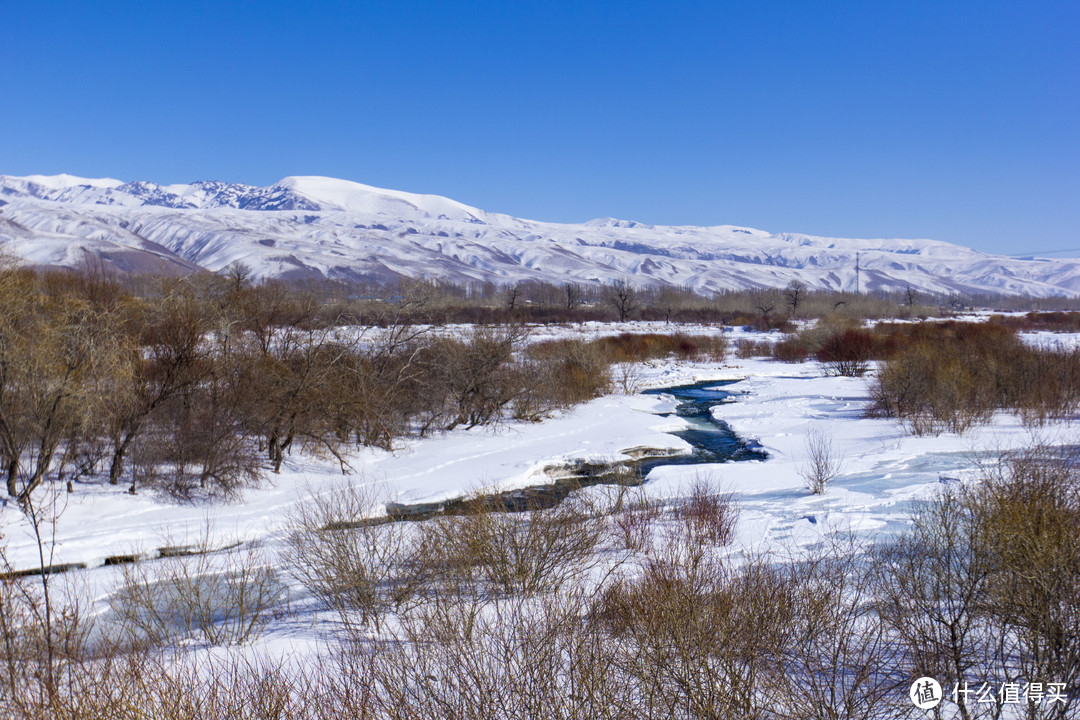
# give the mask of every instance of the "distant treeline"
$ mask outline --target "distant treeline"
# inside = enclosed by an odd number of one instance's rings
[[[497,284],[490,282],[453,283],[434,278],[402,278],[382,283],[319,278],[253,280],[250,268],[238,261],[217,273],[198,273],[183,279],[187,285],[203,287],[220,283],[223,278],[235,284],[277,286],[293,294],[307,298],[323,307],[322,316],[360,324],[386,315],[385,306],[401,306],[396,316],[408,322],[432,322],[503,324],[510,322],[547,323],[638,320],[683,323],[717,323],[754,326],[763,329],[781,329],[786,321],[842,315],[863,319],[930,317],[971,309],[987,309],[1005,312],[1028,311],[1042,312],[1080,310],[1080,299],[1071,297],[1041,297],[994,294],[929,294],[910,287],[892,292],[876,291],[859,293],[811,289],[808,284],[795,280],[782,287],[699,292],[689,287],[640,285],[627,279],[604,285],[570,281],[558,284],[536,281]],[[117,274],[97,265],[88,265],[77,271],[50,271],[61,275],[74,274],[105,279],[136,297],[153,297],[163,282],[159,275]]]

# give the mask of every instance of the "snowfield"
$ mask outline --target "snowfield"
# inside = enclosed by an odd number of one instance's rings
[[[818,363],[786,364],[763,359],[729,360],[724,363],[651,362],[640,366],[636,390],[716,380],[736,380],[725,389],[737,394],[733,402],[717,406],[713,412],[743,438],[756,440],[770,456],[764,461],[658,467],[651,472],[644,487],[649,496],[669,501],[684,497],[693,482],[703,479],[734,496],[740,512],[733,555],[764,550],[784,551],[816,543],[829,536],[850,533],[870,544],[905,526],[913,500],[930,496],[941,483],[957,482],[999,451],[1030,445],[1035,439],[1064,444],[1073,438],[1071,423],[1031,431],[1011,416],[998,415],[992,423],[961,436],[912,437],[893,421],[863,417],[868,400],[868,378],[826,377]],[[55,501],[55,523],[41,526],[49,563],[84,563],[90,568],[57,576],[57,583],[71,581],[89,591],[103,613],[121,577],[119,567],[102,567],[108,555],[153,554],[158,547],[195,543],[209,526],[215,547],[241,542],[263,546],[272,559],[282,546],[291,509],[307,497],[350,483],[364,485],[385,502],[435,502],[479,491],[506,490],[546,482],[545,469],[575,460],[616,461],[647,447],[671,453],[688,453],[689,445],[669,432],[686,426],[681,418],[660,416],[674,409],[672,398],[635,393],[607,395],[539,423],[508,423],[493,429],[456,430],[440,436],[405,442],[393,452],[367,450],[351,453],[345,476],[337,462],[294,453],[281,471],[233,502],[179,502],[145,489],[134,496],[102,482],[79,484],[71,495],[58,488],[39,491],[39,508]],[[311,647],[333,627],[325,614],[313,613],[277,620],[255,645],[280,651]],[[807,459],[806,438],[811,429],[830,438],[844,466],[822,495],[812,495],[798,472]],[[4,502],[0,518],[8,562],[17,570],[38,567],[38,548],[32,528],[14,502]],[[537,337],[616,332],[628,326],[542,328]],[[750,335],[736,330],[734,338]]]

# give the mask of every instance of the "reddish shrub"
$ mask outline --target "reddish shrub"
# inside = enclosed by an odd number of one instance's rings
[[[774,344],[772,350],[773,358],[782,362],[800,363],[805,361],[810,355],[810,348],[798,337],[789,337]]]
[[[874,336],[868,331],[854,328],[830,336],[816,353],[816,359],[825,364],[831,373],[842,376],[857,377],[865,374],[870,360],[874,358],[876,345]]]

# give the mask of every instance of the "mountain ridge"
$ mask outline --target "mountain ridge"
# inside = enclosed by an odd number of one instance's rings
[[[171,185],[69,176],[0,176],[0,244],[31,265],[71,267],[94,257],[125,272],[218,270],[240,260],[258,277],[307,277],[384,282],[401,277],[435,277],[456,282],[511,283],[532,280],[602,284],[623,280],[639,285],[676,285],[704,291],[779,286],[796,279],[821,289],[901,290],[907,288],[944,294],[981,292],[1068,296],[1080,292],[1080,259],[1011,259],[935,240],[831,238],[795,233],[775,233],[739,226],[663,226],[603,217],[581,223],[548,223],[482,210],[442,196],[411,193],[318,176],[290,176],[266,187],[211,181]]]

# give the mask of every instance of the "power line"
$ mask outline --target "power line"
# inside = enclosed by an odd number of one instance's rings
[[[1007,255],[1007,257],[1020,258],[1027,257],[1031,257],[1039,255],[1044,255],[1066,253],[1080,253],[1080,248],[1076,248],[1072,249],[1044,250]]]

